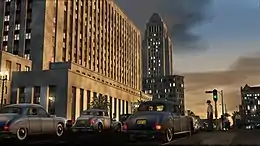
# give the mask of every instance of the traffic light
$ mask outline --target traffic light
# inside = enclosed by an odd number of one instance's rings
[[[217,96],[218,92],[215,88],[213,91],[213,100],[216,101],[218,100],[218,94]]]

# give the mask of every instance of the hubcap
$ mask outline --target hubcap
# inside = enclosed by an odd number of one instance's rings
[[[59,126],[57,128],[57,135],[60,136],[63,134],[63,127]]]
[[[168,129],[166,134],[167,138],[167,141],[171,141],[173,136],[172,131],[171,129]]]
[[[25,130],[24,129],[20,129],[19,132],[19,136],[22,138],[26,136]]]

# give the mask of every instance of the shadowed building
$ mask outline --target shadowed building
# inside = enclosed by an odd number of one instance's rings
[[[246,84],[244,87],[241,87],[241,105],[240,109],[242,114],[242,118],[246,123],[249,120],[256,120],[260,121],[260,86],[250,86]]]
[[[12,92],[11,103],[21,103],[25,102],[42,104],[50,113],[73,119],[79,116],[80,112],[84,109],[89,108],[92,97],[96,97],[101,94],[106,97],[111,104],[110,113],[122,114],[131,112],[131,103],[140,98],[141,80],[141,37],[140,32],[115,3],[109,0],[95,0],[91,1],[81,0],[37,0],[35,1],[29,0],[4,1],[5,10],[2,12],[11,11],[7,14],[10,22],[8,37],[9,42],[3,43],[7,48],[8,53],[16,51],[18,56],[27,56],[32,62],[32,71],[28,72],[15,72],[12,76]],[[18,28],[21,42],[15,48],[16,32]]]
[[[172,101],[178,105],[180,112],[184,114],[184,81],[183,76],[173,75],[173,45],[166,25],[162,18],[158,13],[154,13],[149,20],[146,25],[146,31],[145,29],[144,39],[142,43],[142,58],[143,80],[143,91],[153,96],[153,99],[160,99]]]

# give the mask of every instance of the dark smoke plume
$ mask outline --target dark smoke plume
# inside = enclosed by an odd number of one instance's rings
[[[201,39],[200,35],[192,33],[191,30],[193,28],[197,25],[201,25],[201,24],[211,20],[209,13],[209,9],[213,0],[115,0],[132,20],[133,19],[136,24],[140,27],[144,29],[146,21],[149,19],[153,12],[157,12],[161,14],[163,18],[166,22],[170,30],[174,44],[174,51],[178,53],[185,53],[191,51],[203,50],[207,48],[206,42]]]

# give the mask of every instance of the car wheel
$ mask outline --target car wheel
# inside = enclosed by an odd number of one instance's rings
[[[121,132],[121,128],[122,129],[120,124],[118,124],[117,127],[116,132]]]
[[[103,132],[103,127],[101,123],[99,123],[97,129],[98,134],[99,133]]]
[[[16,133],[16,136],[18,140],[22,141],[27,139],[28,133],[27,129],[25,128],[19,128]]]
[[[169,142],[173,140],[174,133],[172,128],[168,128],[165,132],[165,138],[164,136],[165,142]]]
[[[64,126],[62,124],[58,124],[56,128],[56,135],[59,137],[63,136],[64,132]]]

